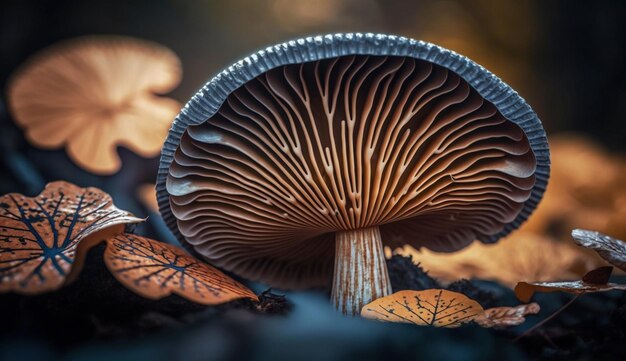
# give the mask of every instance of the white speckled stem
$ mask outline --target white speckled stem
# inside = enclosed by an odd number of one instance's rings
[[[361,308],[375,299],[391,294],[391,289],[379,227],[370,227],[336,233],[336,247],[334,277],[331,298],[333,303],[338,310],[347,315],[360,315]]]

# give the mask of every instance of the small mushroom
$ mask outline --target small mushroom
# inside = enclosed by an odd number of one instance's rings
[[[464,57],[431,44],[400,37],[369,34],[338,34],[297,40],[267,48],[233,65],[206,84],[190,101],[176,119],[163,148],[156,192],[162,215],[176,236],[212,263],[250,279],[265,282],[277,287],[294,288],[332,285],[332,303],[345,314],[357,314],[364,305],[391,292],[382,245],[395,247],[407,244],[444,251],[456,251],[476,239],[490,244],[518,227],[529,216],[543,194],[549,173],[549,154],[545,134],[537,116],[516,93],[491,73]]]

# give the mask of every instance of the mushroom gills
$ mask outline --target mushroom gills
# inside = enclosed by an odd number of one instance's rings
[[[351,314],[363,303],[389,291],[384,260],[372,251],[386,245],[393,247],[409,244],[441,251],[455,251],[476,239],[487,241],[504,230],[520,214],[535,185],[536,159],[523,129],[508,120],[455,72],[426,61],[405,57],[354,55],[276,67],[262,74],[230,93],[218,111],[205,122],[186,128],[173,157],[166,184],[173,215],[186,242],[212,263],[247,278],[284,288],[330,287],[334,272],[353,271],[357,264],[367,266],[348,276],[361,276],[372,282],[370,296],[353,293],[369,290],[360,283],[351,282],[352,291],[333,286],[333,296],[339,308]],[[371,261],[360,256],[348,257],[347,239],[353,239],[353,247],[370,248]],[[344,294],[351,292],[350,301]]]

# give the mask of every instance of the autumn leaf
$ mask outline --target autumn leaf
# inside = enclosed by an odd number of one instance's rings
[[[133,215],[114,206],[110,196],[97,188],[84,188],[62,181],[56,181],[48,184],[38,196],[32,198],[16,193],[8,194],[0,197],[0,292],[14,291],[25,294],[35,294],[58,289],[80,270],[84,252],[94,243],[108,236],[123,232],[124,224],[142,221]]]
[[[515,288],[515,293],[518,299],[523,302],[528,302],[536,292],[565,292],[575,294],[579,294],[597,292],[602,292],[614,290],[626,290],[626,284],[605,283],[599,282],[599,279],[604,279],[608,281],[608,276],[606,276],[606,268],[600,268],[589,272],[584,276],[582,280],[562,282],[519,282]]]
[[[378,299],[364,306],[360,314],[366,318],[382,321],[392,322],[407,323],[418,325],[426,325],[438,327],[457,327],[484,315],[484,309],[475,301],[462,294],[441,289],[431,289],[422,291],[405,290]]]
[[[563,242],[557,242],[545,237],[530,233],[518,232],[494,244],[486,244],[476,241],[465,249],[451,253],[439,253],[423,248],[418,251],[409,246],[396,250],[398,254],[409,255],[434,277],[446,281],[455,281],[462,278],[476,278],[497,281],[513,288],[519,280],[547,281],[576,279],[600,264],[583,253],[580,248]]]
[[[11,78],[7,87],[8,105],[15,121],[23,130],[28,141],[35,146],[44,149],[54,149],[65,148],[68,156],[75,164],[92,173],[103,175],[113,174],[121,168],[121,160],[117,151],[117,146],[122,146],[144,157],[153,157],[159,154],[164,139],[181,105],[176,100],[158,95],[169,92],[180,82],[182,73],[179,59],[171,50],[152,42],[121,36],[85,36],[56,44],[42,51],[27,61]]]
[[[258,301],[257,296],[250,290],[215,268],[192,257],[181,249],[171,245],[146,238],[128,234],[120,234],[108,240],[104,256],[105,263],[117,280],[134,292],[146,298],[153,299],[160,299],[173,293],[200,304],[210,305],[222,303],[241,298],[247,298]]]
[[[626,242],[623,241],[598,232],[579,229],[572,230],[572,236],[578,245],[595,250],[602,258],[622,270],[626,272]]]
[[[599,144],[592,141],[588,138],[570,133],[553,136],[550,140],[551,166],[550,179],[543,199],[532,216],[521,228],[521,232],[532,232],[543,235],[551,235],[556,239],[565,239],[572,228],[579,227],[609,231],[621,236],[625,234],[624,219],[625,203],[618,200],[626,196],[623,173],[625,163],[620,157],[610,153]],[[556,223],[560,227],[553,227]]]
[[[524,304],[512,307],[496,307],[485,310],[485,314],[484,317],[477,317],[474,321],[479,325],[486,328],[497,327],[507,327],[520,325],[525,322],[525,316],[539,313],[541,307],[536,303],[530,303],[528,304]]]

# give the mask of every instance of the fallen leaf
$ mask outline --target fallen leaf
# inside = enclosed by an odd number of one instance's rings
[[[388,296],[380,298],[364,306],[361,311],[361,315],[366,318],[382,321],[390,322],[409,323],[417,325],[428,325],[438,327],[457,327],[484,315],[484,309],[475,301],[462,294],[441,289],[428,289],[430,290],[417,291],[407,290],[398,292]]]
[[[626,272],[626,242],[623,241],[598,232],[579,229],[572,230],[572,236],[578,245],[595,250],[602,258],[622,270]]]
[[[526,224],[522,226],[522,231],[533,231],[539,234],[548,234],[557,239],[567,239],[572,228],[594,229],[626,240],[626,210],[624,200],[626,200],[625,176],[626,164],[623,157],[609,152],[599,143],[593,141],[587,137],[570,133],[557,135],[550,138],[551,168],[550,181],[547,187],[544,198]]]
[[[23,129],[29,142],[35,146],[45,149],[57,149],[65,147],[68,155],[75,164],[90,172],[98,174],[113,174],[121,168],[121,161],[116,148],[123,146],[144,157],[153,157],[159,154],[163,142],[174,118],[182,106],[173,99],[157,95],[170,91],[180,82],[182,73],[179,59],[171,50],[152,42],[122,36],[88,36],[62,42],[42,51],[31,59],[13,75],[8,87],[8,104],[16,123]]]
[[[486,328],[497,327],[507,327],[520,325],[525,322],[525,316],[540,313],[540,306],[536,303],[530,303],[528,304],[524,304],[512,307],[496,307],[485,310],[485,317],[476,317],[475,322],[479,325]]]
[[[104,256],[105,263],[115,278],[132,291],[146,298],[153,299],[160,299],[173,293],[200,304],[211,305],[222,303],[241,298],[248,298],[258,301],[257,297],[252,291],[215,268],[194,258],[178,247],[139,236],[128,234],[120,234],[108,240]]]
[[[409,246],[396,250],[398,254],[409,255],[434,277],[444,281],[455,281],[462,278],[472,279],[477,278],[497,281],[510,287],[514,287],[519,280],[548,281],[574,279],[580,277],[586,272],[598,266],[598,262],[591,259],[582,252],[579,247],[561,242],[556,242],[548,238],[525,232],[518,232],[513,235],[494,244],[486,244],[476,241],[465,249],[452,253],[439,253],[424,249],[416,250]]]
[[[518,299],[523,302],[529,302],[534,294],[537,292],[565,292],[575,294],[598,292],[602,292],[614,290],[626,290],[626,284],[604,283],[605,284],[592,283],[588,283],[581,280],[576,281],[556,282],[519,282],[515,288],[515,293]],[[597,270],[593,270],[583,277],[585,279],[594,279],[598,276],[591,275],[589,274]]]
[[[8,194],[0,197],[0,292],[14,291],[25,294],[35,294],[58,289],[80,270],[84,252],[92,245],[106,237],[123,231],[125,224],[142,221],[128,212],[119,209],[114,206],[110,196],[97,188],[84,188],[62,181],[56,181],[48,184],[38,196],[32,198],[16,193]]]

